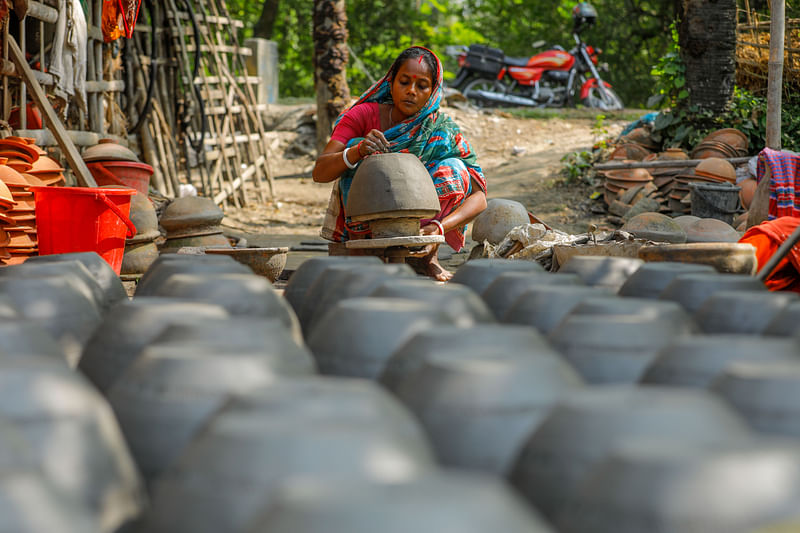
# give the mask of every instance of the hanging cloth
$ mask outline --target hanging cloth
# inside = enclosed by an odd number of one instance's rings
[[[134,29],[138,16],[142,0],[103,0],[102,17],[102,30],[105,42],[111,42],[121,37],[132,38]]]

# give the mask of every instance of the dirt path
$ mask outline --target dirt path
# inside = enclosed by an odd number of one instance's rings
[[[588,198],[592,190],[584,185],[567,183],[559,174],[562,156],[575,150],[588,149],[597,140],[592,130],[596,120],[591,112],[554,114],[552,118],[519,118],[502,111],[485,111],[469,108],[448,107],[443,110],[456,120],[471,143],[486,174],[490,198],[507,198],[521,202],[532,212],[555,227],[574,233],[585,231],[587,223],[595,219],[588,210]],[[276,179],[276,200],[266,205],[227,210],[224,225],[241,233],[317,236],[332,185],[315,183],[309,178],[314,158],[309,154],[308,121],[313,111],[309,108],[272,106],[278,130],[274,131],[272,169]],[[604,125],[610,135],[618,134],[627,121],[605,121]]]

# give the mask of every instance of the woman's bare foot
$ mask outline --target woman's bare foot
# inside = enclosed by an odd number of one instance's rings
[[[431,247],[431,252],[420,259],[426,275],[437,281],[445,282],[450,280],[454,275],[443,267],[438,260],[438,252],[439,246],[437,245]]]

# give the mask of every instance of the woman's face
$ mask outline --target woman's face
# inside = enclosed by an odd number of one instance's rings
[[[433,84],[432,74],[429,70],[427,64],[420,58],[406,60],[399,68],[392,83],[391,92],[394,105],[406,117],[416,114],[427,102],[433,90]]]

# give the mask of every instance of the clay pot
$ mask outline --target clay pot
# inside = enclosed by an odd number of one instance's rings
[[[660,299],[679,302],[689,313],[695,313],[712,294],[722,290],[749,291],[764,291],[765,287],[762,282],[750,276],[745,275],[692,273],[680,275],[667,285],[660,295]]]
[[[691,273],[715,273],[714,268],[708,265],[674,262],[650,262],[643,265],[627,279],[618,292],[620,296],[657,299],[666,286],[679,275]]]
[[[717,142],[726,144],[738,152],[736,155],[747,155],[749,140],[745,134],[734,128],[725,128],[715,131],[706,136],[701,142],[715,141]]]
[[[753,361],[753,362],[796,361],[800,343],[794,339],[764,338],[745,335],[691,335],[676,340],[662,349],[658,356],[646,370],[641,380],[644,384],[667,385],[704,388],[709,386],[714,379],[733,363]]]
[[[130,219],[134,224],[137,230],[136,236],[130,239],[126,239],[126,244],[133,243],[138,243],[151,241],[160,236],[158,225],[158,218],[154,206],[145,195],[138,193],[131,197]]]
[[[742,243],[692,243],[679,245],[673,244],[664,245],[644,246],[639,249],[639,257],[647,262],[654,261],[671,261],[709,265],[715,268],[718,272],[753,275],[756,271],[757,261],[753,245]]]
[[[190,228],[205,226],[217,226],[221,221],[224,215],[221,209],[215,205],[211,199],[204,197],[190,197],[178,198],[171,202],[165,209],[160,219],[160,224],[171,234],[179,230],[184,230]]]
[[[65,170],[58,162],[48,156],[41,155],[34,163],[33,161],[32,168],[27,172],[35,176],[41,173],[60,173]]]
[[[88,510],[102,531],[117,531],[123,524],[137,516],[143,508],[145,500],[141,482],[111,409],[99,394],[79,375],[70,370],[13,360],[10,364],[0,364],[0,417],[11,421],[28,444],[28,451],[54,486],[70,496]]]
[[[23,317],[37,324],[47,331],[61,346],[69,364],[74,367],[79,359],[84,346],[101,321],[96,305],[85,293],[80,280],[74,276],[31,277],[20,278],[0,278],[0,294],[5,294]]]
[[[503,318],[502,322],[510,324],[527,325],[532,326],[545,335],[549,333],[560,323],[563,318],[583,300],[594,297],[609,296],[613,294],[609,289],[600,287],[572,286],[553,286],[545,285],[529,287],[516,299]]]
[[[695,222],[701,220],[700,217],[695,216],[691,215],[684,215],[673,218],[673,220],[686,232],[690,226]]]
[[[415,333],[434,327],[452,325],[452,320],[446,313],[421,302],[409,300],[386,298],[353,298],[340,301],[324,316],[308,338],[308,345],[314,355],[321,373],[330,375],[360,377],[375,379],[380,375],[393,352]]]
[[[695,167],[695,174],[701,176],[705,176],[724,180],[735,184],[736,178],[736,171],[732,164],[721,158],[710,157],[705,159]]]
[[[578,256],[571,257],[568,262],[560,268],[558,272],[578,274],[587,285],[603,287],[616,291],[622,286],[629,276],[635,272],[644,262],[638,259],[620,257]]]
[[[480,244],[486,241],[495,245],[500,243],[511,230],[518,226],[530,223],[528,212],[524,205],[516,201],[504,199],[490,199],[485,210],[474,220],[472,230],[472,239]]]
[[[702,330],[707,333],[731,333],[760,335],[773,319],[783,312],[789,303],[797,301],[797,293],[758,292],[748,291],[718,291],[709,297],[693,316]]]
[[[552,531],[538,516],[533,513],[500,481],[487,476],[478,476],[457,472],[434,474],[399,484],[353,483],[336,486],[321,483],[292,485],[277,497],[275,505],[255,521],[251,533],[373,533],[379,531],[383,533],[441,533],[447,531],[463,533],[485,533],[487,525],[507,533],[544,533]]]
[[[424,330],[413,335],[392,354],[380,376],[380,381],[389,391],[396,392],[399,386],[420,369],[427,358],[444,351],[459,350],[470,353],[481,353],[486,356],[505,354],[513,354],[521,358],[553,357],[557,358],[558,354],[542,336],[532,328],[521,326],[493,325],[480,325],[464,329],[454,326],[443,326]]]
[[[791,302],[782,311],[782,312],[772,319],[768,325],[763,331],[763,335],[770,336],[787,337],[797,335],[797,328],[800,318],[800,302]]]
[[[84,150],[83,155],[83,160],[87,162],[98,161],[122,161],[141,162],[135,153],[128,148],[119,144],[112,139],[100,139],[99,143]]]
[[[252,275],[252,271],[247,267],[226,256],[185,255],[176,254],[172,255],[161,255],[151,266],[138,283],[135,296],[155,296],[163,287],[168,285],[171,277],[177,274],[247,274]]]
[[[582,280],[577,274],[536,272],[507,272],[497,277],[484,291],[481,296],[498,320],[503,318],[519,297],[529,288],[541,285],[551,286],[555,285],[580,286],[584,284]]]
[[[465,285],[469,287],[478,294],[482,294],[485,289],[500,275],[506,272],[544,272],[543,268],[537,262],[505,259],[477,259],[471,260],[459,267],[450,282]]]
[[[40,256],[32,257],[28,260],[31,264],[36,263],[60,262],[65,261],[79,261],[84,265],[102,288],[105,294],[105,300],[112,304],[127,299],[127,294],[118,276],[106,261],[95,252],[76,252],[61,254]]]
[[[503,476],[507,474],[525,439],[538,425],[556,401],[582,385],[582,380],[569,365],[558,356],[546,352],[521,356],[514,353],[486,353],[485,349],[444,349],[427,356],[416,371],[406,376],[396,387],[395,394],[418,418],[428,434],[439,461],[447,467],[481,470]]]
[[[227,248],[223,249],[209,248],[205,250],[205,254],[217,254],[228,255],[240,263],[245,265],[249,268],[257,275],[265,277],[271,282],[276,282],[285,268],[288,257],[289,247],[264,247],[262,248]]]
[[[705,392],[668,388],[605,387],[584,389],[560,400],[524,444],[510,477],[512,484],[538,509],[547,517],[554,519],[570,497],[607,455],[622,444],[641,439],[660,442],[672,446],[682,442],[720,444],[748,438],[749,432],[742,420],[719,399]]]
[[[449,315],[455,325],[466,328],[481,324],[494,323],[494,318],[492,313],[480,297],[467,287],[460,285],[441,285],[430,280],[414,279],[387,279],[367,296],[381,298],[403,298],[425,303],[434,306]]]
[[[353,266],[363,264],[379,265],[380,261],[377,257],[369,256],[342,257],[336,256],[326,256],[322,257],[313,257],[305,261],[291,274],[284,290],[284,296],[296,313],[300,316],[303,303],[306,293],[315,280],[322,272],[326,268],[331,265],[341,263],[345,263]]]
[[[126,244],[121,267],[121,274],[134,275],[144,274],[149,269],[159,256],[159,251],[153,240],[136,244]]]
[[[12,362],[17,359],[24,360],[33,360],[44,365],[52,365],[63,368],[67,368],[66,358],[62,348],[44,328],[34,322],[19,318],[2,317],[0,321],[0,361]]]
[[[306,477],[338,484],[352,480],[396,483],[411,479],[435,468],[427,444],[409,416],[399,423],[395,412],[380,408],[387,403],[376,398],[376,391],[369,393],[348,392],[351,387],[363,387],[367,385],[349,380],[316,380],[313,385],[296,386],[292,383],[279,382],[256,394],[229,402],[192,441],[173,465],[155,482],[152,508],[145,514],[141,530],[153,533],[218,533],[222,531],[246,531],[261,510],[270,506],[278,489],[293,477]]]
[[[682,243],[686,242],[686,232],[673,219],[660,213],[648,212],[634,216],[623,225],[622,230],[631,233],[634,237],[659,242],[678,243]]]
[[[230,315],[220,306],[185,300],[152,297],[150,298],[138,297],[131,301],[119,303],[109,311],[86,345],[79,363],[78,367],[103,394],[136,358],[145,347],[171,324],[189,322],[201,318],[225,319]]]
[[[661,348],[671,343],[675,338],[694,332],[696,327],[690,318],[674,313],[661,316],[644,312],[640,315],[632,314],[613,315],[593,314],[580,314],[578,310],[592,299],[582,301],[550,334],[549,340],[568,362],[572,364],[588,383],[636,383],[651,361],[656,358]]]
[[[162,253],[178,253],[185,248],[231,248],[230,242],[224,235],[220,226],[216,226],[215,228],[199,230],[201,234],[197,235],[189,235],[178,237],[168,235],[166,240],[160,249]]]
[[[40,263],[32,262],[0,269],[0,278],[53,277],[69,277],[75,280],[75,287],[79,289],[84,296],[93,303],[98,313],[102,315],[115,302],[108,301],[103,290],[85,266],[76,260],[53,263]]]
[[[439,200],[430,174],[417,156],[407,153],[387,153],[373,155],[360,163],[353,177],[345,208],[347,215],[355,220],[368,220],[386,218],[429,218],[437,214],[440,209]]]
[[[736,243],[740,238],[739,233],[731,226],[723,221],[711,218],[705,218],[697,221],[686,230],[688,243],[723,242]]]
[[[796,510],[800,492],[800,445],[755,440],[716,443],[712,445],[685,445],[677,446],[654,442],[638,442],[625,445],[600,465],[556,521],[559,530],[568,533],[639,533],[646,531],[694,533],[727,533],[735,531],[753,531],[780,516]],[[765,487],[780,487],[780,490],[765,490]]]

